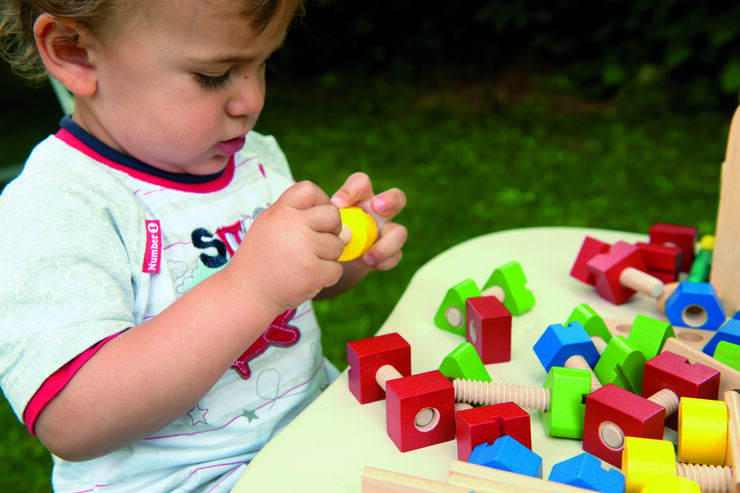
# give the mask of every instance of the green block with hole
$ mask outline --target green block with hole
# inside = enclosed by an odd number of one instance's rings
[[[535,303],[535,298],[532,292],[527,287],[527,279],[520,264],[514,260],[498,268],[493,272],[484,286],[483,291],[495,286],[501,288],[504,293],[504,298],[502,302],[512,315],[517,316],[527,311],[533,307]]]
[[[547,435],[555,437],[582,439],[585,414],[585,396],[591,392],[591,375],[588,370],[558,367],[552,367],[548,373],[543,386],[550,390],[550,401],[548,410],[540,413]]]
[[[469,342],[463,342],[460,345],[444,358],[439,367],[439,371],[448,378],[457,378],[470,380],[491,381],[491,378],[474,346]]]
[[[465,337],[465,301],[469,298],[474,297],[478,297],[482,294],[474,281],[470,279],[466,279],[448,290],[435,315],[434,320],[435,326],[443,330]]]
[[[580,322],[590,337],[598,337],[602,339],[606,345],[612,337],[602,317],[595,312],[587,303],[581,303],[575,307],[565,324],[566,326],[575,321]]]
[[[739,371],[740,371],[740,345],[727,341],[722,340],[717,345],[713,357],[719,361]]]
[[[644,367],[646,359],[642,352],[624,337],[617,335],[611,339],[594,368],[594,372],[600,382],[604,385],[610,383],[641,396],[642,390],[642,382]]]
[[[670,337],[675,337],[675,333],[672,325],[668,322],[662,321],[640,314],[638,314],[635,318],[627,339],[635,348],[642,352],[646,360],[649,360],[656,356],[660,353],[665,342]]]

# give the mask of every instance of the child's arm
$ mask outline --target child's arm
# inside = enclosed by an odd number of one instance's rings
[[[322,289],[335,283],[343,272],[337,260],[343,247],[339,238],[340,220],[338,210],[317,186],[305,182],[294,185],[254,221],[231,261],[221,270],[194,287],[159,315],[122,333],[105,344],[77,373],[60,393],[46,405],[36,422],[35,433],[53,454],[68,460],[84,460],[99,456],[141,439],[171,423],[194,405],[218,380],[231,365],[279,314],[313,297]]]
[[[378,240],[362,257],[349,262],[342,262],[344,272],[340,281],[322,291],[317,298],[326,298],[335,296],[342,293],[356,285],[372,270],[388,270],[396,266],[400,260],[402,255],[401,249],[407,238],[407,231],[405,227],[391,220],[406,206],[406,196],[401,190],[394,188],[374,195],[370,178],[365,173],[355,173],[349,177],[340,189],[333,195],[331,200],[333,204],[340,208],[358,205],[363,208],[372,215],[378,226]]]

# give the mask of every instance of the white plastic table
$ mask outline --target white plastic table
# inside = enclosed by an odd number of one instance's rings
[[[546,374],[531,347],[547,326],[554,323],[564,323],[576,305],[585,301],[604,318],[632,321],[638,313],[666,321],[650,297],[639,293],[622,305],[616,306],[599,297],[593,288],[571,277],[569,273],[584,238],[588,235],[611,244],[619,240],[630,242],[647,241],[647,235],[594,229],[553,227],[501,231],[466,241],[440,254],[418,270],[392,312],[378,333],[398,332],[411,344],[413,374],[437,369],[443,358],[465,340],[461,337],[434,327],[433,317],[447,290],[464,279],[471,278],[481,287],[495,268],[514,260],[520,263],[528,279],[528,287],[535,295],[536,303],[533,309],[512,319],[512,358],[510,362],[486,365],[491,377],[496,381],[541,387]],[[264,447],[248,467],[233,491],[237,493],[258,492],[333,492],[352,493],[361,491],[361,472],[365,465],[441,481],[446,480],[451,460],[457,459],[456,442],[452,441],[401,454],[386,433],[385,400],[361,405],[348,390],[347,370],[311,405]],[[531,412],[532,449],[543,458],[543,477],[547,478],[552,465],[583,452],[581,441],[547,437],[537,412]]]

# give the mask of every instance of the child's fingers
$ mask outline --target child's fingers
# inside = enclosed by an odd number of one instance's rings
[[[387,270],[395,266],[401,258],[401,250],[407,239],[408,234],[406,228],[402,225],[396,223],[388,222],[383,226],[379,240],[367,251],[363,259],[367,264],[378,270]]]
[[[289,205],[296,209],[308,209],[314,206],[328,204],[330,203],[328,195],[322,189],[312,182],[307,181],[303,181],[295,184],[286,190],[279,199]]]
[[[370,206],[373,212],[386,218],[392,218],[402,210],[405,206],[407,201],[405,193],[401,190],[397,188],[392,188],[373,197],[370,202]]]
[[[368,175],[362,172],[356,172],[350,176],[335,194],[331,197],[331,201],[337,208],[343,208],[355,205],[361,202],[369,200],[373,197],[372,184]]]

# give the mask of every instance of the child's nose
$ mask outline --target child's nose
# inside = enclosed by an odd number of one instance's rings
[[[253,78],[245,78],[236,85],[232,94],[227,103],[226,108],[227,113],[232,116],[256,115],[260,113],[264,105],[265,91],[264,84],[260,83],[257,76]]]

